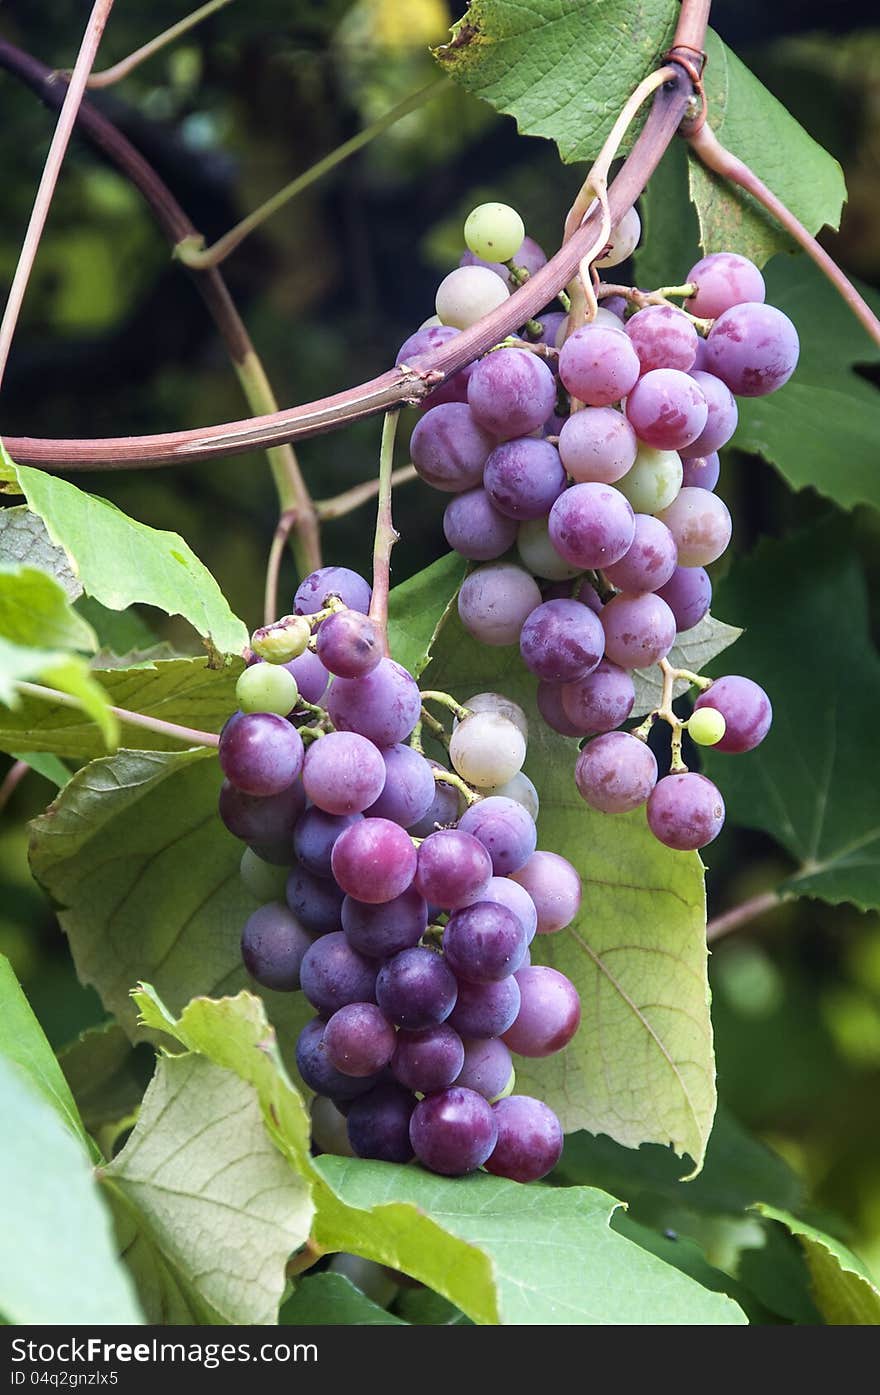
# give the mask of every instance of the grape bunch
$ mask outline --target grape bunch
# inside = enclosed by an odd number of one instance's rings
[[[695,742],[729,752],[751,751],[766,735],[772,716],[769,697],[749,678],[732,676],[713,682],[674,670],[666,661],[678,635],[691,630],[709,611],[713,586],[705,568],[722,556],[731,538],[730,512],[714,491],[719,475],[719,449],[732,437],[738,418],[736,396],[763,396],[780,388],[795,370],[799,349],[797,331],[784,313],[766,303],[762,273],[743,256],[722,253],[705,256],[688,273],[683,309],[665,294],[597,286],[602,302],[591,321],[575,327],[565,309],[549,309],[475,363],[456,372],[428,395],[410,441],[411,458],[421,479],[450,497],[442,522],[449,545],[474,564],[457,597],[461,622],[474,639],[491,646],[518,645],[524,664],[537,679],[538,710],[551,729],[584,742],[575,766],[576,787],[588,805],[608,814],[646,807],[651,832],[670,848],[696,851],[718,835],[724,820],[724,801],[712,781],[686,768],[680,751],[684,726]],[[419,356],[451,339],[498,305],[546,260],[513,208],[489,203],[473,210],[464,227],[468,251],[439,286],[434,316],[402,345],[396,363],[418,369]],[[666,700],[636,732],[619,730],[636,702],[632,672],[660,664]],[[594,266],[613,267],[632,253],[641,232],[637,212],[628,212]],[[657,715],[672,726],[672,767],[662,779],[647,737]],[[681,675],[701,689],[692,717],[683,724],[671,709],[672,680]]]
[[[299,1036],[295,1055],[302,1078],[315,1093],[313,1124],[317,1143],[326,1150],[404,1164],[415,1156],[428,1169],[453,1177],[480,1168],[524,1183],[544,1176],[559,1160],[563,1134],[555,1114],[542,1101],[514,1093],[513,1053],[540,1058],[565,1048],[580,1024],[580,1004],[575,986],[554,968],[531,964],[529,945],[535,935],[552,933],[571,923],[581,903],[581,879],[567,860],[537,848],[538,793],[522,771],[528,730],[523,710],[496,693],[477,694],[463,707],[446,694],[421,693],[413,676],[385,654],[382,632],[369,616],[370,587],[346,567],[326,567],[306,578],[296,593],[293,614],[253,635],[251,662],[237,681],[238,708],[221,731],[218,756],[225,778],[218,806],[227,829],[246,844],[240,874],[262,903],[245,924],[240,947],[247,971],[259,985],[284,992],[301,988],[316,1014]],[[445,725],[422,710],[429,699],[455,715],[455,729],[446,737],[452,770],[423,754],[422,724],[444,737]]]

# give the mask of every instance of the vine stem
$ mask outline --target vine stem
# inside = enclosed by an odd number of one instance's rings
[[[781,900],[777,892],[770,891],[758,894],[708,922],[706,931],[707,941],[711,943],[780,905]]]
[[[143,63],[214,13],[230,4],[233,0],[209,0],[205,4],[169,27],[121,60],[105,69],[93,72],[89,76],[87,83],[88,89],[101,89],[109,87],[122,80]]]
[[[30,275],[37,254],[58,179],[83,97],[87,78],[91,70],[114,0],[95,0],[60,112],[45,163],[0,326],[0,385],[3,379],[14,335]]]
[[[315,502],[315,509],[320,522],[337,519],[355,510],[376,495],[379,489],[379,479],[374,479],[359,484],[333,497]],[[408,464],[392,471],[391,478],[392,488],[418,478],[414,465]]]
[[[384,643],[384,654],[389,655],[388,634],[388,602],[390,587],[390,559],[392,550],[399,537],[393,525],[392,512],[392,483],[394,446],[399,416],[398,410],[386,413],[383,423],[380,453],[377,512],[373,558],[372,594],[368,615],[380,627]]]
[[[195,745],[218,747],[219,735],[194,729],[111,705],[108,709],[124,724],[145,729]],[[66,693],[20,679],[15,685],[18,691],[33,698],[65,707],[80,709],[80,704],[77,699]]]
[[[796,217],[744,162],[738,159],[719,142],[707,121],[697,131],[689,132],[685,126],[683,133],[693,151],[708,168],[740,187],[758,201],[792,237],[814,262],[835,288],[876,344],[880,344],[880,321],[840,267]]]
[[[272,539],[266,571],[264,598],[264,626],[271,626],[278,618],[278,590],[281,561],[291,533],[296,524],[297,518],[296,508],[282,511]]]
[[[25,761],[16,760],[7,772],[0,786],[0,813],[4,809],[18,786],[31,768]]]
[[[174,250],[174,255],[191,269],[200,270],[218,266],[253,232],[295,197],[349,157],[406,116],[433,98],[447,79],[440,77],[410,95],[371,124],[317,162],[278,191],[209,247],[201,234],[194,233],[181,240]]]

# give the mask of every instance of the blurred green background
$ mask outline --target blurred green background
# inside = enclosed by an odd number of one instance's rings
[[[462,219],[473,204],[491,196],[517,205],[531,234],[550,252],[584,171],[560,165],[551,144],[517,136],[513,124],[457,89],[449,89],[305,193],[239,248],[223,269],[283,405],[309,400],[384,371],[402,340],[432,311],[435,284],[459,258]],[[97,101],[155,166],[210,241],[280,186],[434,76],[427,50],[463,8],[436,0],[237,0]],[[83,143],[73,140],[31,284],[5,384],[3,432],[72,436],[153,432],[245,416],[247,410],[208,315],[137,195]],[[880,917],[805,901],[788,904],[719,945],[711,966],[721,1095],[739,1118],[778,1148],[807,1180],[816,1201],[844,1218],[856,1249],[880,1271]],[[823,239],[845,268],[875,285],[880,279],[880,29],[871,29],[871,6],[728,1],[713,6],[714,25],[845,169],[850,199],[841,233]],[[255,455],[170,471],[83,477],[81,483],[151,525],[182,531],[249,624],[261,618],[263,565],[277,515],[265,457]],[[33,773],[14,794],[0,824],[0,949],[9,955],[51,1040],[58,1047],[103,1015],[97,997],[77,984],[58,924],[27,872],[25,822],[51,798],[51,787]],[[12,275],[53,123],[37,99],[6,74],[0,76],[0,158],[5,177],[0,243],[0,282]],[[768,465],[727,451],[720,487],[736,518],[734,544],[722,567],[764,535],[779,536],[829,510],[810,490],[794,496]],[[1,35],[58,68],[71,66],[90,0],[7,0],[0,10]],[[710,902],[715,913],[780,880],[787,870],[783,853],[765,838],[730,828],[708,851]],[[326,497],[374,474],[380,427],[376,419],[303,444],[299,456],[315,497]],[[394,555],[394,579],[401,580],[443,552],[442,498],[413,483],[398,492],[394,513],[403,538]],[[184,0],[153,0],[149,6],[117,6],[100,54],[106,64],[126,54],[186,12]],[[368,507],[325,528],[326,559],[367,570],[372,524]],[[860,544],[876,598],[878,519],[868,511],[858,518]],[[296,582],[287,562],[282,599]],[[680,280],[688,268],[669,266],[669,282]],[[189,639],[165,625],[177,644]]]

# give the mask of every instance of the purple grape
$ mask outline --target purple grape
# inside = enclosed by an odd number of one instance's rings
[[[708,575],[703,568],[678,566],[670,579],[658,592],[673,612],[677,631],[681,633],[694,627],[707,613],[711,604],[712,588]]]
[[[480,257],[470,249],[466,249],[459,258],[459,266],[481,266],[492,271],[507,284],[509,283],[509,269],[504,262],[492,262]]]
[[[566,339],[559,356],[559,375],[564,385],[572,396],[592,407],[610,406],[628,395],[638,380],[641,368],[638,356],[628,337],[618,329],[602,324],[589,324],[578,329]]]
[[[267,713],[235,714],[225,723],[220,735],[218,753],[220,766],[229,782],[245,794],[263,797],[278,795],[296,780],[303,766],[303,743],[298,731],[283,717]]]
[[[547,257],[541,246],[530,236],[526,235],[517,252],[512,259],[515,266],[526,271],[532,276],[547,263]]]
[[[327,566],[314,571],[300,583],[294,598],[294,613],[298,615],[313,615],[324,609],[330,595],[337,596],[351,609],[364,613],[368,613],[371,597],[371,588],[365,579],[349,568],[338,566]]]
[[[556,382],[553,374],[543,361],[530,351],[514,348],[503,348],[487,354],[475,367],[468,386],[468,403],[477,423],[498,440],[504,440],[527,435],[542,426],[554,410],[556,402]]]
[[[372,817],[349,827],[335,842],[331,857],[333,877],[345,893],[369,904],[378,904],[390,901],[403,893],[411,884],[416,870],[417,854],[409,834],[396,823],[384,818]]]
[[[493,876],[486,890],[481,897],[481,902],[489,902],[500,905],[511,911],[521,922],[525,931],[527,945],[531,942],[537,930],[537,911],[531,897],[526,890],[507,876]]]
[[[310,934],[323,935],[340,930],[343,893],[331,879],[316,876],[302,867],[295,866],[287,880],[286,891],[287,902],[296,917]]]
[[[698,438],[706,426],[708,415],[708,405],[702,392],[692,376],[675,369],[654,369],[644,375],[627,396],[626,415],[640,440],[657,449],[668,450],[679,450]]]
[[[515,976],[521,995],[521,1008],[512,1026],[502,1035],[506,1045],[517,1054],[531,1058],[546,1057],[563,1049],[573,1038],[580,1024],[581,1006],[577,990],[567,977],[552,967],[532,965],[519,971]]]
[[[453,824],[458,820],[459,802],[459,792],[449,783],[435,780],[435,788],[432,802],[424,816],[410,827],[409,832],[415,837],[425,838],[442,827]],[[442,771],[446,768],[430,758],[428,764],[434,769]]]
[[[798,334],[790,319],[775,307],[750,302],[736,305],[722,314],[715,322],[707,340],[706,358],[708,371],[718,377],[738,396],[754,397],[766,395],[777,390],[787,382],[797,366],[799,351]]]
[[[635,690],[630,673],[604,659],[592,673],[574,682],[562,685],[560,696],[563,713],[579,735],[611,732],[630,716],[635,700]]]
[[[515,974],[498,981],[477,984],[466,981],[459,982],[457,1000],[449,1019],[450,1023],[463,1038],[494,1038],[502,1035],[515,1021],[520,1005],[521,995]]]
[[[704,567],[722,555],[730,540],[732,529],[731,517],[725,503],[712,493],[698,487],[682,488],[675,500],[658,515],[666,525],[677,543],[679,565],[686,567]]]
[[[332,1064],[343,1074],[357,1078],[372,1077],[390,1063],[396,1047],[396,1032],[374,1003],[368,1002],[348,1003],[338,1010],[328,1021],[323,1040],[324,1049]]]
[[[395,361],[396,366],[413,366],[421,357],[446,344],[461,332],[452,326],[432,325],[420,329],[406,339],[398,352]],[[467,386],[473,365],[469,364],[449,377],[422,400],[422,406],[427,409],[448,402],[467,402]]]
[[[417,1159],[431,1171],[448,1176],[461,1176],[480,1167],[491,1153],[497,1141],[497,1127],[492,1108],[484,1098],[475,1092],[458,1086],[453,1086],[439,1093],[428,1096],[415,1107],[410,1123],[410,1140]]]
[[[651,592],[637,595],[619,594],[611,599],[604,607],[601,620],[605,633],[605,653],[610,661],[625,669],[644,668],[656,663],[667,655],[675,640],[676,630],[675,618],[668,604],[659,596]]]
[[[443,946],[445,958],[458,979],[474,983],[494,982],[506,978],[520,967],[526,948],[525,931],[521,921],[515,914],[499,904],[481,901],[460,909],[451,915],[444,931]]]
[[[656,784],[658,772],[656,758],[648,745],[629,733],[613,731],[590,740],[580,753],[575,769],[575,779],[579,793],[588,805],[606,814],[613,814],[631,811],[644,804]]]
[[[360,812],[342,815],[329,814],[317,806],[311,806],[303,813],[296,826],[293,839],[293,847],[300,864],[313,875],[324,878],[331,878],[331,853],[335,841],[346,828],[362,820],[363,816]]]
[[[495,562],[475,569],[463,582],[458,595],[458,610],[461,621],[468,633],[481,642],[494,647],[517,643],[525,618],[541,603],[541,593],[533,577],[520,567],[507,563]]]
[[[288,860],[292,861],[292,838],[295,825],[305,806],[305,795],[301,782],[294,782],[275,795],[261,797],[244,793],[226,779],[221,787],[218,804],[220,816],[229,832],[246,843],[285,846],[290,854]]]
[[[411,887],[388,902],[374,904],[366,903],[347,895],[342,904],[341,916],[343,928],[350,945],[360,953],[370,958],[385,959],[418,944],[428,924],[427,902]]]
[[[545,516],[566,485],[566,475],[555,447],[544,440],[522,437],[503,442],[488,456],[483,477],[484,487],[496,509],[508,517],[517,520],[531,520]]]
[[[682,487],[697,487],[712,491],[716,486],[720,473],[720,462],[717,452],[711,452],[705,455],[689,456],[682,458],[683,475],[682,482]]]
[[[306,952],[300,968],[300,976],[303,992],[317,1012],[328,1017],[350,1002],[376,1002],[376,965],[353,949],[342,932],[331,932],[314,941]]]
[[[464,1061],[461,1069],[455,1080],[455,1084],[475,1091],[490,1101],[496,1099],[509,1085],[513,1068],[510,1051],[499,1038],[477,1038],[464,1041]]]
[[[720,832],[724,822],[725,809],[721,794],[712,782],[700,774],[689,772],[667,775],[657,783],[648,800],[647,811],[648,824],[655,837],[667,847],[684,851],[696,851],[712,841]]]
[[[582,569],[602,568],[621,559],[632,544],[635,529],[633,508],[622,493],[611,486],[597,483],[584,483],[571,486],[554,503],[549,516],[549,534],[555,548],[566,561]]]
[[[556,341],[561,325],[567,317],[564,311],[545,311],[540,314],[539,321],[543,330],[535,342],[540,343],[552,348],[556,346]]]
[[[484,488],[475,488],[452,498],[446,507],[443,518],[444,533],[449,546],[469,560],[488,561],[499,557],[513,545],[517,534],[516,521],[498,512]]]
[[[574,919],[580,907],[582,892],[581,879],[573,865],[564,858],[552,852],[538,850],[523,867],[511,875],[529,894],[535,905],[538,917],[537,932],[541,934],[553,933],[568,926]]]
[[[697,698],[695,708],[711,708],[721,713],[726,723],[725,735],[714,746],[715,750],[728,753],[744,753],[757,747],[766,737],[772,722],[772,706],[766,693],[758,684],[743,676],[729,675],[715,680],[710,687]]]
[[[493,1107],[498,1131],[496,1146],[485,1163],[487,1172],[525,1184],[536,1181],[550,1173],[561,1157],[564,1139],[560,1123],[554,1112],[541,1101],[530,1097],[513,1095],[498,1101]]]
[[[708,371],[707,348],[707,339],[698,336],[698,342],[697,353],[694,362],[690,371]]]
[[[633,541],[629,549],[620,560],[604,569],[606,578],[617,589],[633,593],[656,591],[669,580],[676,568],[677,550],[674,538],[665,524],[651,514],[636,514],[634,518],[635,530]]]
[[[419,847],[414,884],[429,904],[448,910],[453,910],[479,899],[492,875],[492,862],[489,854],[482,844],[468,832],[455,829],[441,829],[425,838]]]
[[[594,586],[590,582],[583,580],[577,590],[575,598],[586,605],[597,615],[601,614],[604,604],[600,598]]]
[[[753,263],[739,254],[724,252],[707,255],[693,266],[685,282],[697,285],[697,292],[687,302],[688,311],[701,318],[715,319],[734,306],[744,302],[764,302],[765,286],[761,273]]]
[[[415,726],[421,714],[421,696],[416,682],[404,668],[393,660],[386,658],[370,673],[358,679],[336,679],[332,684],[327,704],[330,717],[336,729],[355,732],[383,749],[405,741]]]
[[[707,403],[708,415],[706,424],[698,437],[688,445],[680,448],[684,464],[688,456],[703,457],[727,444],[735,432],[738,420],[738,410],[735,398],[728,387],[717,377],[705,371],[695,371],[690,375],[698,385]]]
[[[319,1094],[341,1102],[351,1100],[373,1088],[376,1079],[358,1079],[345,1075],[333,1066],[324,1047],[324,1035],[327,1025],[321,1018],[315,1018],[302,1029],[296,1045],[296,1063],[300,1075],[307,1086]]]
[[[452,402],[433,407],[421,417],[412,434],[410,442],[410,455],[420,478],[439,491],[454,493],[470,490],[482,482],[483,468],[495,442],[494,437],[478,423],[467,404]]]
[[[317,655],[306,649],[302,655],[284,665],[296,680],[301,698],[306,702],[314,704],[320,703],[329,682],[329,675]]]
[[[541,681],[538,685],[536,699],[538,710],[548,726],[561,735],[569,737],[578,737],[583,735],[582,730],[569,718],[564,709],[562,694],[563,685]]]
[[[524,807],[513,799],[499,796],[489,796],[470,806],[459,820],[459,829],[474,836],[487,850],[492,861],[493,875],[502,877],[522,866],[535,851],[537,834],[534,821]]]
[[[405,1087],[421,1094],[429,1094],[446,1088],[457,1079],[465,1062],[465,1048],[457,1032],[445,1022],[419,1031],[402,1030],[398,1033],[396,1048],[391,1066],[395,1078]]]
[[[448,1018],[456,1003],[457,987],[454,975],[442,956],[427,948],[415,947],[401,951],[381,966],[376,981],[376,1000],[387,1017],[397,1025],[411,1031],[438,1025]]]
[[[347,731],[338,731],[325,734],[310,744],[304,763],[303,782],[307,794],[314,804],[327,813],[339,815],[361,812],[372,804],[382,792],[386,777],[385,766],[381,754],[371,742],[363,736]]]
[[[368,816],[384,818],[408,828],[425,816],[434,799],[435,783],[432,767],[425,757],[407,745],[397,744],[381,752],[386,771],[385,783],[381,795],[367,810]]]
[[[292,991],[300,987],[300,964],[312,942],[309,936],[288,908],[279,902],[271,902],[262,906],[249,917],[242,932],[241,951],[245,966],[251,977],[263,987],[283,991]]]
[[[697,353],[698,335],[692,323],[682,311],[672,305],[652,305],[636,313],[627,321],[625,329],[639,357],[642,372],[663,368],[675,369],[686,372],[692,368]]]
[[[634,463],[637,451],[637,439],[632,427],[622,412],[610,407],[587,407],[571,415],[562,426],[559,438],[559,454],[567,472],[578,483],[590,482],[612,484],[623,477]]]
[[[348,678],[360,677],[374,669],[383,657],[382,638],[374,622],[359,612],[345,609],[328,617],[319,626],[317,637],[317,654],[324,666],[331,674]]]
[[[600,619],[589,607],[576,600],[561,599],[545,602],[530,613],[523,626],[520,638],[520,652],[526,667],[546,682],[563,683],[585,676],[598,665],[604,650],[604,635]]]
[[[413,1095],[396,1084],[389,1083],[378,1085],[368,1093],[355,1100],[348,1111],[347,1120],[348,1137],[353,1151],[357,1157],[402,1164],[410,1161],[414,1155],[409,1136],[410,1120],[416,1103]]]

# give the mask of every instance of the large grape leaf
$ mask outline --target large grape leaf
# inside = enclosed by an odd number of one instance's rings
[[[562,1053],[541,1061],[517,1060],[517,1086],[548,1100],[560,1115],[565,1129],[604,1133],[631,1148],[645,1142],[668,1143],[701,1164],[715,1108],[714,1066],[707,980],[703,872],[697,855],[671,852],[652,838],[643,811],[615,818],[591,811],[578,796],[573,777],[577,744],[552,732],[535,712],[535,680],[526,672],[516,648],[491,649],[473,642],[452,613],[437,638],[425,684],[463,698],[471,691],[497,690],[523,704],[530,716],[530,740],[526,768],[538,787],[542,805],[538,825],[540,845],[570,858],[585,884],[582,910],[571,928],[533,942],[533,957],[563,970],[577,985],[583,1004],[582,1024],[576,1038]]]
[[[139,1106],[152,1071],[153,1051],[145,1044],[134,1046],[117,1022],[108,1021],[98,1026],[87,1029],[58,1053],[58,1062],[86,1128],[96,1136],[106,1126],[114,1127],[134,1114]]]
[[[285,1302],[279,1317],[280,1324],[296,1326],[329,1325],[407,1325],[403,1320],[378,1305],[344,1275],[332,1272],[324,1272],[304,1277],[291,1297]]]
[[[240,655],[249,638],[244,625],[232,612],[213,577],[179,534],[151,528],[130,518],[106,500],[88,494],[69,481],[29,467],[15,465],[14,476],[32,511],[42,518],[51,541],[62,548],[73,571],[87,593],[111,609],[122,610],[136,602],[153,605],[171,615],[182,615],[203,638],[216,662],[224,654]]]
[[[783,542],[764,542],[750,558],[737,563],[718,588],[719,605],[742,620],[747,630],[737,646],[737,670],[763,685],[774,704],[774,724],[762,745],[746,755],[730,756],[709,750],[704,754],[707,770],[723,790],[730,820],[771,834],[792,855],[797,868],[783,885],[780,892],[812,896],[834,903],[851,901],[862,909],[880,908],[880,786],[874,775],[880,764],[880,734],[875,717],[880,699],[880,659],[871,644],[864,581],[853,552],[849,528],[841,520],[827,522]]]
[[[104,701],[120,708],[203,731],[217,733],[236,705],[235,681],[243,665],[237,658],[220,670],[212,668],[205,657],[140,662],[132,668],[93,669],[91,680]],[[0,750],[50,751],[61,756],[83,761],[102,755],[105,748],[96,727],[77,711],[23,695],[15,709],[0,709]],[[124,740],[146,750],[180,750],[181,738],[146,729],[123,725]]]
[[[97,638],[93,630],[72,607],[63,586],[48,573],[31,565],[10,565],[3,562],[0,566],[0,636],[15,644],[50,649],[67,649],[93,653],[98,646]]]
[[[35,567],[53,576],[62,586],[69,599],[74,600],[82,594],[82,585],[74,574],[63,549],[52,542],[42,519],[24,504],[0,509],[0,563],[5,566],[14,563]]]
[[[839,1240],[785,1212],[769,1206],[760,1206],[760,1212],[769,1219],[778,1222],[796,1237],[803,1250],[812,1281],[813,1296],[825,1320],[829,1325],[880,1325],[880,1287],[862,1262]]]
[[[319,1249],[350,1251],[409,1273],[445,1296],[479,1323],[736,1323],[744,1320],[740,1309],[723,1295],[713,1294],[616,1234],[608,1225],[617,1202],[592,1188],[526,1187],[482,1174],[460,1179],[439,1178],[420,1169],[325,1156],[312,1160],[308,1150],[308,1124],[302,1101],[286,1074],[258,999],[248,994],[220,1002],[197,1000],[176,1021],[146,985],[134,996],[147,1023],[247,1080],[257,1089],[269,1134],[293,1165],[312,1180],[316,1214],[311,1240]]]

